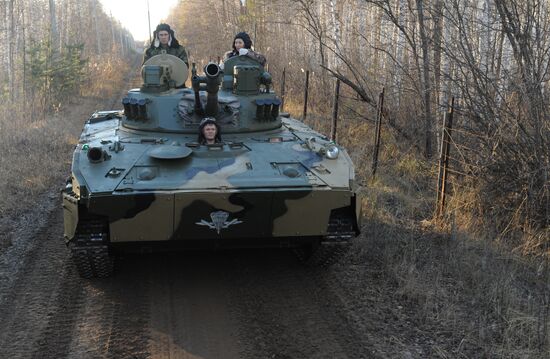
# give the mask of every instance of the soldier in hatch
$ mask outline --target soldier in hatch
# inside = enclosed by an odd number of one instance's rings
[[[239,32],[235,37],[233,41],[233,50],[225,53],[224,57],[224,61],[230,58],[235,56],[244,55],[256,60],[263,66],[264,66],[266,62],[266,58],[261,54],[252,50],[252,41],[249,35],[245,32]]]
[[[210,144],[221,143],[221,135],[219,126],[217,123],[215,118],[207,117],[201,121],[199,128],[198,142],[202,145]]]
[[[178,41],[175,37],[174,32],[168,24],[160,23],[154,32],[154,39],[149,48],[145,50],[143,62],[144,63],[153,56],[165,53],[176,56],[185,62],[185,63],[189,68],[187,53],[185,49]]]

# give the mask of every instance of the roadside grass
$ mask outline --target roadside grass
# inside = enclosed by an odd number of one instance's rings
[[[374,300],[373,311],[365,320],[376,322],[374,334],[383,344],[390,345],[383,338],[391,334],[403,344],[399,347],[393,348],[391,357],[405,353],[418,345],[424,351],[415,353],[413,357],[470,358],[548,358],[548,287],[541,269],[541,263],[515,254],[486,240],[476,240],[463,233],[458,233],[453,236],[418,226],[396,225],[388,224],[385,218],[367,217],[367,225],[363,228],[364,237],[359,240],[348,261],[360,265],[367,274],[363,286],[370,286],[376,282],[377,296]],[[399,318],[391,325],[384,325],[386,318]]]
[[[383,132],[376,178],[371,177],[374,124],[345,112],[339,119],[338,130],[339,143],[346,147],[356,166],[356,175],[363,187],[363,234],[355,244],[347,261],[362,268],[365,287],[377,282],[379,293],[372,296],[376,310],[382,313],[378,324],[371,324],[382,344],[379,350],[391,357],[407,357],[474,358],[550,358],[550,280],[548,264],[541,251],[526,251],[500,238],[476,207],[480,196],[475,185],[460,188],[449,200],[446,217],[438,220],[434,219],[436,197],[437,161],[429,162],[417,155],[417,150],[399,145],[387,130]],[[330,132],[330,103],[319,103],[309,109],[306,122],[327,136]],[[285,110],[300,118],[302,113],[301,99],[285,103]],[[385,326],[389,318],[399,318],[393,326]],[[416,346],[423,348],[418,353],[410,350]],[[356,268],[346,275],[357,275]]]
[[[451,204],[450,213],[442,222],[433,219],[436,171],[430,164],[406,154],[398,158],[392,157],[393,149],[389,146],[384,147],[381,164],[376,180],[368,182],[364,190],[365,199],[364,236],[357,244],[356,257],[352,261],[366,264],[367,269],[374,263],[383,274],[385,285],[393,291],[394,305],[387,308],[405,321],[411,321],[427,335],[433,343],[427,344],[431,356],[447,358],[547,358],[550,353],[549,316],[550,285],[547,264],[542,257],[522,255],[509,245],[492,237],[493,231],[478,218],[471,218],[467,210],[461,211]],[[466,192],[457,201],[463,206],[475,206],[476,193]],[[405,344],[400,351],[405,353],[408,349]],[[405,310],[398,309],[400,304]]]
[[[70,164],[70,147],[76,143],[78,128],[83,126],[75,118],[71,121],[63,117],[53,116],[45,120],[28,123],[25,119],[19,119],[2,124],[2,140],[0,144],[0,169],[0,191],[4,194],[0,198],[0,216],[18,216],[36,201],[36,197],[53,185],[60,187],[59,179],[62,173],[68,171]]]
[[[113,98],[119,96],[126,82],[124,77],[131,68],[124,60],[111,60],[100,65],[92,66],[90,80],[83,88],[82,93],[66,100],[63,104],[42,119],[31,118],[31,109],[24,111],[24,104],[13,104],[9,110],[6,104],[0,106],[0,188],[0,224],[2,228],[0,235],[0,250],[9,245],[10,226],[19,216],[24,216],[28,209],[39,204],[38,199],[40,195],[49,191],[59,191],[64,185],[64,179],[70,174],[71,152],[76,143],[84,123],[94,111],[99,110],[111,105]]]

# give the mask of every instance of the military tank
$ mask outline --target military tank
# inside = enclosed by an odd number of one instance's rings
[[[63,192],[64,237],[80,275],[86,278],[111,276],[115,258],[120,251],[148,249],[251,247],[293,247],[304,262],[311,265],[331,265],[360,231],[361,205],[352,162],[344,149],[281,110],[281,101],[273,91],[271,76],[258,62],[246,56],[237,56],[225,61],[223,71],[216,63],[207,63],[201,76],[193,63],[190,88],[184,88],[189,71],[184,62],[172,55],[162,54],[149,59],[142,67],[143,86],[130,90],[122,101],[123,111],[97,111],[87,120],[73,155],[71,175]],[[198,142],[198,128],[205,117],[213,118],[221,129],[222,142],[204,145]]]

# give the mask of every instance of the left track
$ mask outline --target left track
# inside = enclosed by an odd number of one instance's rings
[[[108,240],[108,225],[103,219],[92,219],[80,218],[75,237],[69,244],[71,251],[73,261],[76,266],[81,277],[86,278],[105,278],[112,275],[114,266],[114,256],[109,253]]]

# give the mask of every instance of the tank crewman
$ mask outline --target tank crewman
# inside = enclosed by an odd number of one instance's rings
[[[187,53],[185,49],[178,41],[175,37],[174,32],[167,23],[160,23],[154,32],[154,40],[148,49],[147,48],[144,54],[143,63],[144,63],[153,56],[165,53],[176,56],[185,62],[189,68]]]
[[[216,121],[216,119],[211,117],[205,117],[201,122],[199,126],[199,130],[198,141],[201,145],[209,144],[222,143],[221,137],[220,128]]]
[[[264,67],[266,60],[265,56],[259,53],[252,50],[252,41],[249,35],[245,32],[239,32],[235,37],[233,41],[232,50],[225,53],[224,57],[224,61],[230,58],[235,56],[244,55],[256,60]]]

